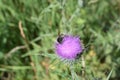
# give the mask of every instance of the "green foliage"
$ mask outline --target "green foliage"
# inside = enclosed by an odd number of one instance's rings
[[[119,80],[120,76],[120,49],[120,12],[120,0],[84,0],[83,3],[79,3],[83,0],[27,0],[0,0],[0,79],[3,80],[60,80],[71,80],[71,75],[68,66],[61,62],[57,57],[54,50],[54,46],[56,39],[58,35],[58,31],[61,31],[61,33],[69,34],[78,35],[80,36],[85,46],[89,45],[87,51],[83,54],[85,57],[86,66],[85,70],[86,74],[86,80],[106,79],[115,80]],[[82,76],[81,73],[81,63],[75,64],[75,71],[80,80]],[[20,31],[20,26],[22,26],[24,32],[25,38],[23,36]],[[19,25],[21,21],[22,25]]]

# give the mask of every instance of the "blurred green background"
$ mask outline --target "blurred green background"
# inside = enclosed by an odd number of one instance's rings
[[[54,49],[54,45],[58,36],[59,31],[62,33],[66,34],[79,35],[84,45],[88,45],[87,51],[83,54],[85,58],[86,65],[85,69],[86,75],[85,73],[86,79],[84,80],[108,80],[107,77],[110,80],[120,80],[120,0],[82,0],[68,0],[0,0],[0,80],[72,80],[70,72],[69,67],[62,62],[60,60],[55,53]],[[80,80],[81,80],[81,63],[75,64],[75,71]]]

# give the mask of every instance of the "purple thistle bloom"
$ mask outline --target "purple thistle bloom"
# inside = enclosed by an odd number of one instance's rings
[[[58,37],[57,41],[58,41],[55,46],[56,48],[56,52],[59,57],[63,59],[72,60],[76,59],[78,55],[80,55],[82,53],[83,49],[82,44],[79,38],[80,37],[68,35],[65,35],[63,36]]]

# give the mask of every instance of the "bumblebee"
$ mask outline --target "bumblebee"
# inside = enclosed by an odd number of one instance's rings
[[[61,35],[59,35],[58,39],[57,37],[57,42],[59,42],[61,44],[63,40],[64,36],[62,33]]]

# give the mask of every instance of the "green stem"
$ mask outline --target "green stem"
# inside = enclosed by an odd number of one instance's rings
[[[74,71],[72,63],[70,66],[71,76],[72,74],[72,80],[75,80]]]

